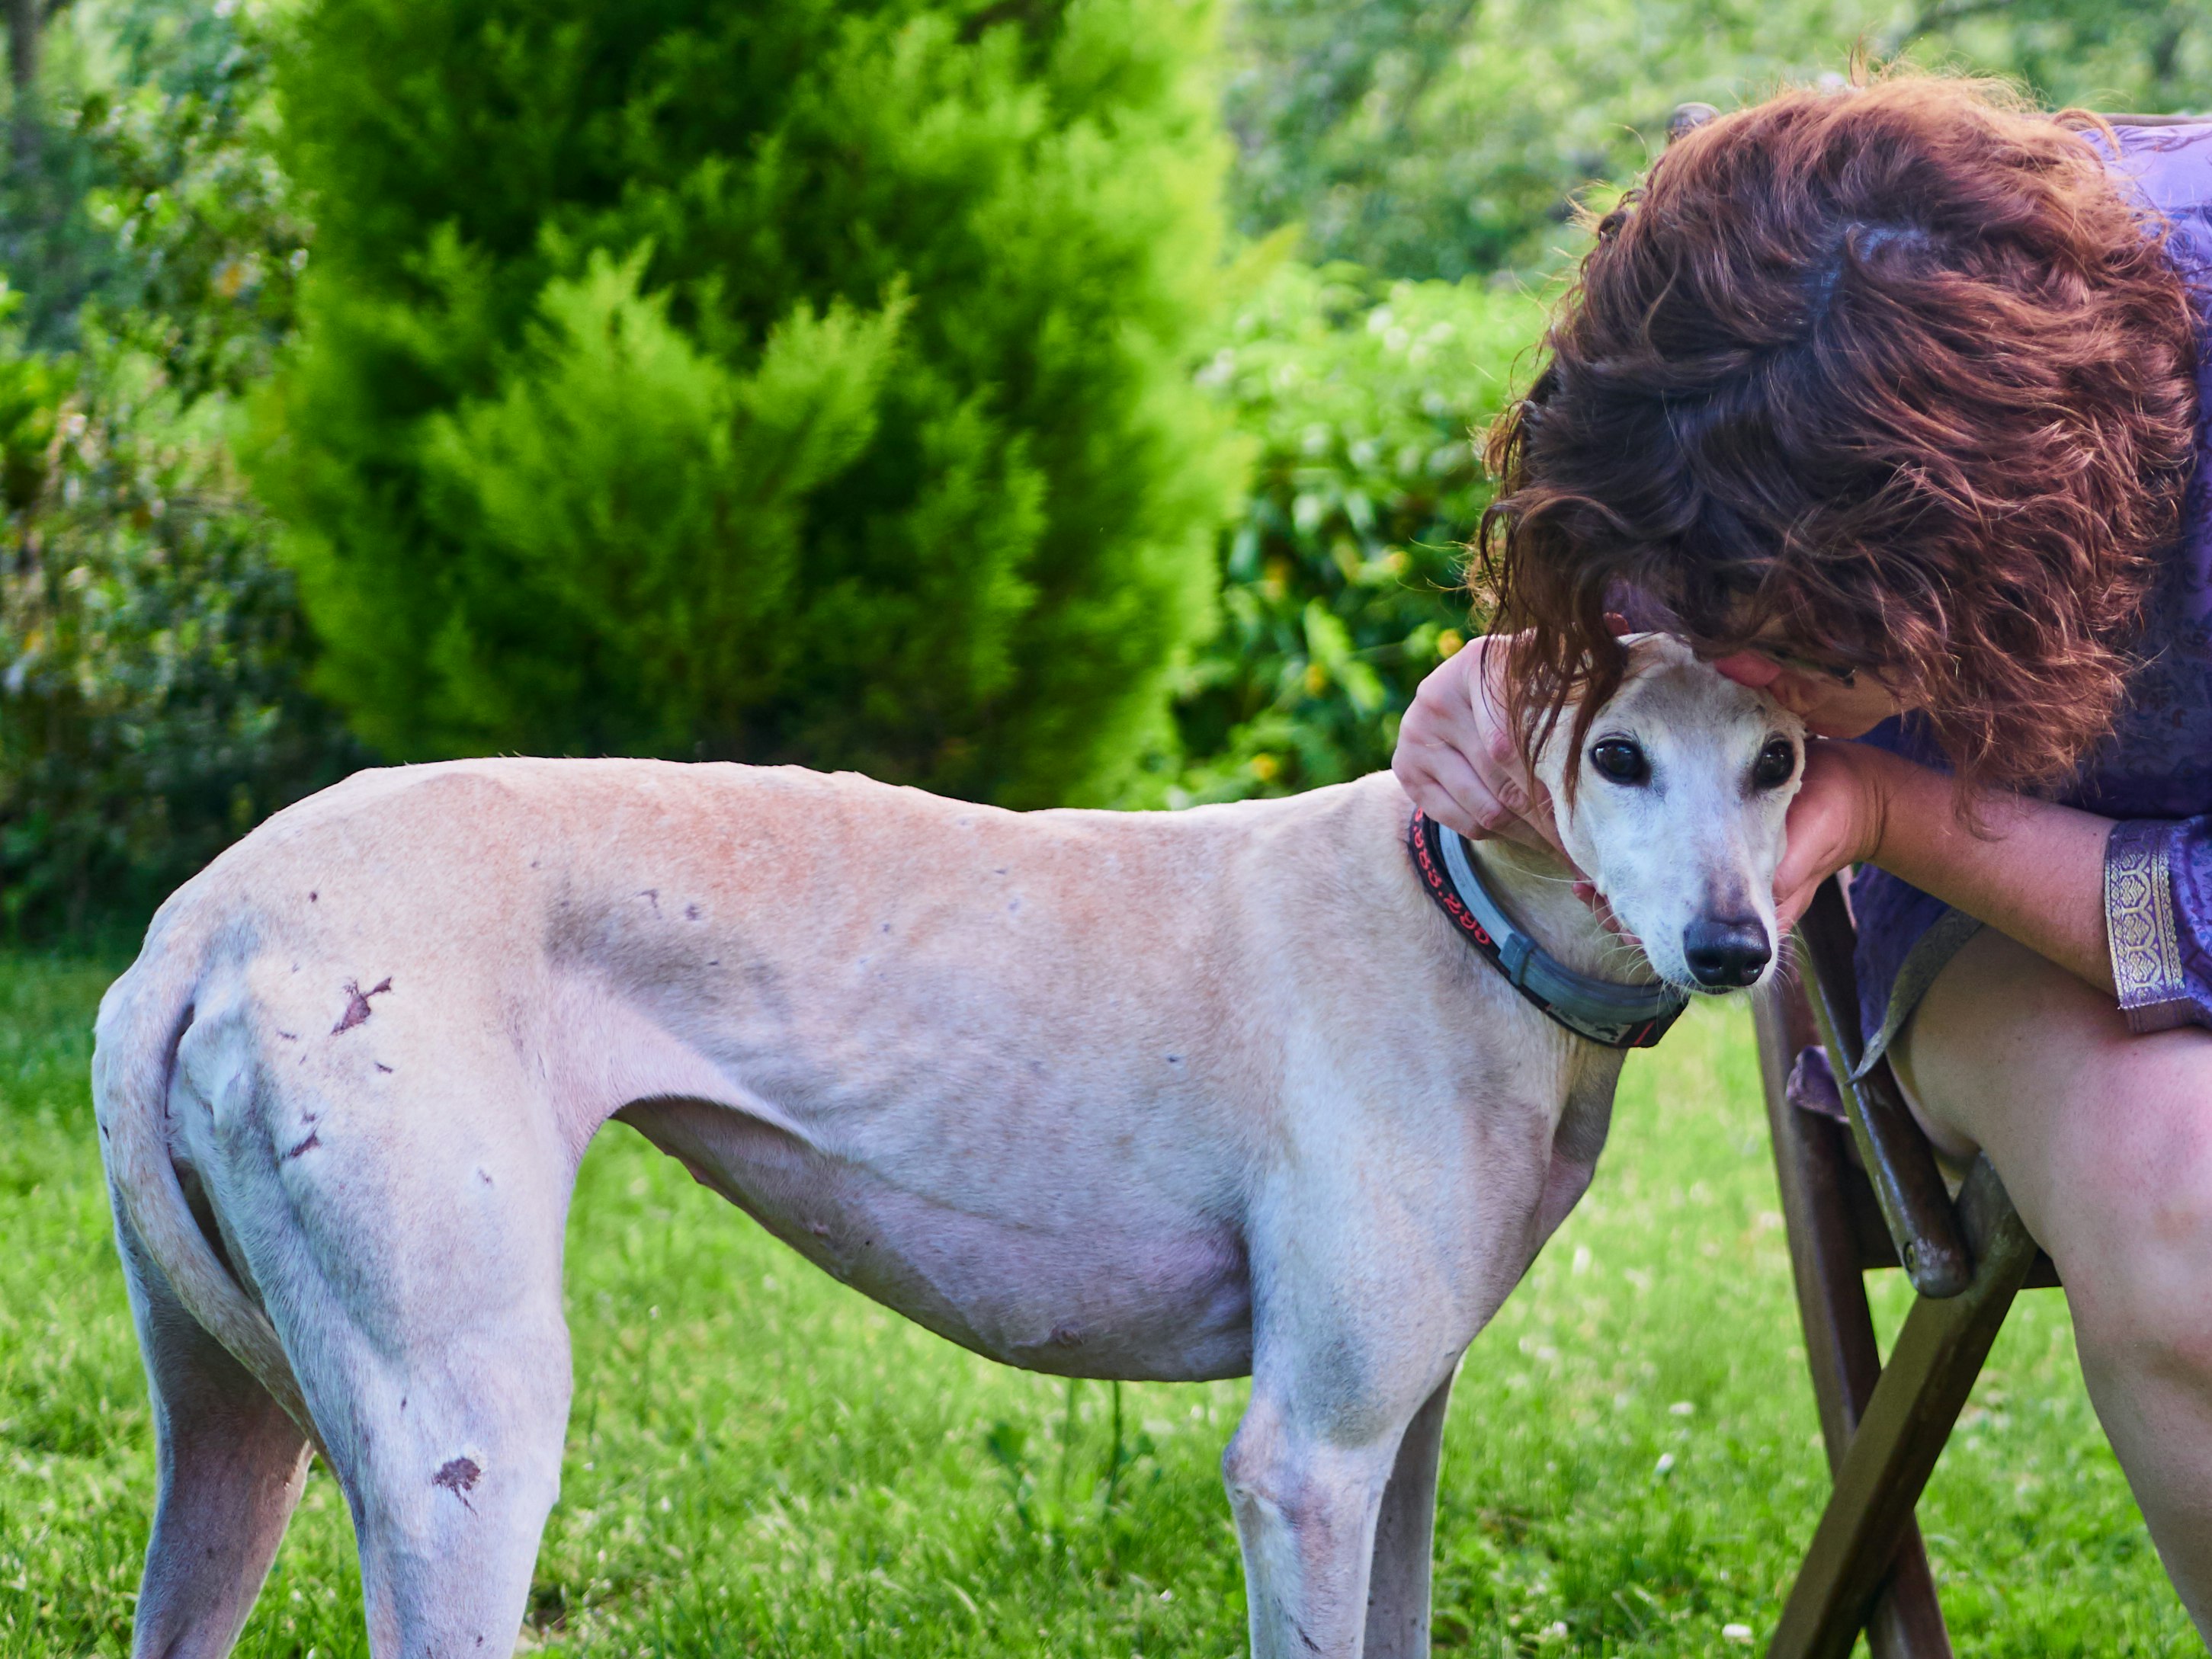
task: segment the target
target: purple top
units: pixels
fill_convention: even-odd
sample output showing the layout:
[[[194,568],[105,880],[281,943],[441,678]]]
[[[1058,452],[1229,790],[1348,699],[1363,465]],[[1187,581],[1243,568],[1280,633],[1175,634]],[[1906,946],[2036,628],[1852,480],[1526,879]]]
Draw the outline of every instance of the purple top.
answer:
[[[2149,604],[2141,655],[2115,728],[2060,799],[2120,822],[2108,843],[2104,895],[2120,1005],[2139,1032],[2189,1022],[2212,1026],[2212,469],[2202,462],[2212,442],[2212,346],[2200,355],[2199,465],[2185,497],[2183,532]],[[2212,343],[2212,124],[2117,129],[2120,146],[2114,167],[2167,225],[2166,249],[2191,287]],[[1865,868],[1853,880],[1850,896],[1858,926],[1858,974],[1869,1062],[1909,1007],[1891,1008],[1892,989],[1911,952],[1949,912],[1946,905],[1884,872]],[[1919,723],[1910,717],[1879,726],[1866,740],[1923,763],[1941,763]]]

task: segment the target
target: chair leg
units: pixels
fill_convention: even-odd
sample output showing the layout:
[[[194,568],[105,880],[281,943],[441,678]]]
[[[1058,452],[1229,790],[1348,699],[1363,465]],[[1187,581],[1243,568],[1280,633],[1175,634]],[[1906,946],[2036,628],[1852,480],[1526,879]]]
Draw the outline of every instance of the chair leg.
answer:
[[[1978,1158],[1960,1196],[1960,1210],[1975,1268],[1968,1288],[1957,1297],[1916,1301],[1835,1474],[1833,1491],[1768,1649],[1769,1659],[1848,1659],[1859,1626],[1887,1575],[1913,1510],[2008,1311],[2038,1254],[1990,1164]]]
[[[1787,1099],[1786,1081],[1796,1055],[1817,1038],[1811,1012],[1797,984],[1779,979],[1757,996],[1754,1012],[1771,1132],[1806,1346],[1832,1474],[1838,1471],[1882,1371],[1862,1273],[1862,1256],[1842,1184],[1856,1175],[1847,1164],[1842,1126],[1799,1110]],[[1874,1659],[1951,1659],[1952,1653],[1922,1538],[1908,1505],[1898,1528],[1891,1570],[1864,1621]],[[1845,1652],[1860,1626],[1858,1607],[1835,1614]],[[1832,1632],[1814,1632],[1832,1642]]]

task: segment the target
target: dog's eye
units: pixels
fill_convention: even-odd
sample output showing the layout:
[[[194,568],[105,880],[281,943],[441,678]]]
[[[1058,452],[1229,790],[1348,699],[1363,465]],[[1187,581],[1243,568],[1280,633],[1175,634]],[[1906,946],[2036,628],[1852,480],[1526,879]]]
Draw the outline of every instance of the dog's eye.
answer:
[[[1650,780],[1650,764],[1640,746],[1627,739],[1607,738],[1592,745],[1589,757],[1595,770],[1611,781],[1625,785],[1639,785]]]
[[[1777,738],[1769,741],[1761,752],[1753,769],[1752,779],[1754,787],[1762,789],[1772,789],[1788,783],[1796,772],[1796,757],[1793,747],[1785,738]]]

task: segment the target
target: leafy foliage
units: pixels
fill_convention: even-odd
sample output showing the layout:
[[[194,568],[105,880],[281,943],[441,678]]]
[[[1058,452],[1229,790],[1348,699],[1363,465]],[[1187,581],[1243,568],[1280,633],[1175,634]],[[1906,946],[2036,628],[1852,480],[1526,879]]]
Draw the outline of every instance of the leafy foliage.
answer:
[[[776,8],[349,0],[296,10],[273,0],[73,0],[50,27],[33,155],[0,185],[0,262],[23,301],[1,346],[0,916],[31,932],[140,908],[268,808],[367,754],[300,684],[313,660],[364,734],[405,756],[504,746],[807,758],[1022,804],[1079,798],[1165,804],[1300,788],[1379,766],[1418,678],[1468,625],[1456,564],[1485,490],[1468,446],[1537,325],[1531,301],[1456,278],[1555,265],[1573,250],[1570,197],[1632,175],[1676,101],[1755,97],[1778,76],[1839,70],[1854,46],[2020,75],[2045,99],[2150,109],[2205,105],[2212,28],[2196,4],[1984,0],[1595,0],[1567,11],[1520,1],[1233,0],[1234,209],[1247,230],[1301,222],[1308,254],[1358,260],[1310,270],[1282,259],[1224,331],[1212,199],[1219,178],[1203,7],[1158,0],[806,0]],[[243,490],[228,457],[235,403],[261,398],[256,475],[293,526],[299,578],[271,563],[276,523]],[[303,581],[331,649],[313,644],[299,608]],[[1222,348],[1195,386],[1196,342]],[[281,56],[289,128],[270,87]]]
[[[270,397],[256,476],[296,532],[289,546],[327,653],[319,679],[370,741],[401,758],[509,749],[807,760],[1018,804],[1098,794],[1158,724],[1167,669],[1208,617],[1211,534],[1236,487],[1236,447],[1188,371],[1215,288],[1219,149],[1206,77],[1206,10],[1180,0],[710,6],[699,0],[580,0],[456,8],[442,0],[326,0],[280,67],[291,169],[318,201],[316,254],[301,288],[303,338]]]
[[[9,269],[25,284],[17,328],[0,345],[0,923],[18,937],[95,928],[134,919],[260,817],[368,757],[301,684],[312,649],[290,574],[272,561],[273,526],[243,489],[226,441],[231,407],[287,331],[307,234],[265,146],[270,109],[265,37],[252,14],[144,0],[108,0],[73,9],[47,70],[38,175],[10,177]]]
[[[1376,283],[1352,266],[1320,272],[1285,261],[1259,288],[1201,378],[1217,389],[1260,447],[1246,507],[1223,532],[1224,623],[1182,678],[1176,717],[1186,760],[1171,778],[1156,771],[1144,796],[1175,804],[1285,793],[1352,778],[1388,764],[1400,717],[1421,678],[1461,643],[1468,623],[1462,552],[1489,493],[1471,441],[1503,404],[1515,363],[1540,331],[1541,308],[1530,296],[1468,283]]]
[[[307,260],[308,225],[270,147],[276,115],[270,82],[271,36],[267,21],[239,5],[180,6],[173,0],[109,0],[110,48],[127,67],[116,82],[86,90],[74,101],[72,135],[98,159],[98,179],[84,198],[85,218],[112,243],[118,268],[94,299],[94,321],[98,329],[153,358],[183,407],[211,392],[236,396],[264,377],[294,322],[296,282]]]
[[[185,416],[137,361],[100,356],[78,367],[19,353],[0,356],[0,447],[8,513],[0,551],[0,912],[11,933],[42,934],[143,914],[164,894],[270,811],[333,779],[363,758],[299,686],[307,645],[286,574],[267,559],[268,526],[242,493],[216,432]]]
[[[1303,222],[1316,257],[1355,258],[1389,275],[1426,277],[1556,266],[1577,244],[1567,226],[1571,199],[1590,184],[1624,185],[1654,154],[1674,106],[1694,99],[1725,106],[1764,95],[1781,79],[1842,72],[1856,49],[2018,76],[2049,100],[2143,112],[2204,106],[2212,66],[2212,13],[2185,2],[2118,6],[2079,0],[1925,0],[1909,9],[1884,0],[1584,0],[1571,7],[1526,0],[1422,5],[1406,0],[1245,0],[1235,15],[1236,70],[1227,105],[1241,155],[1232,186],[1237,221],[1249,233]]]

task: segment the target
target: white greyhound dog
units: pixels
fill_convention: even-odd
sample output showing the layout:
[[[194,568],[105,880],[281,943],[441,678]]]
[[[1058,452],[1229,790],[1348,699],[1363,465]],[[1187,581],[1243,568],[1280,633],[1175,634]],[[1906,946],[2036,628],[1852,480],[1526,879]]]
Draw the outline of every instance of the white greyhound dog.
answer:
[[[1435,833],[1386,774],[1292,799],[1160,813],[995,811],[842,775],[615,760],[463,762],[366,773],[277,815],[171,897],[100,1012],[93,1080],[119,1239],[154,1401],[160,1492],[137,1614],[136,1655],[198,1659],[230,1651],[301,1492],[309,1449],[322,1451],[351,1505],[376,1659],[507,1654],[517,1638],[542,1526],[556,1498],[572,1378],[561,1285],[564,1220],[580,1158],[602,1123],[619,1116],[833,1276],[983,1355],[1043,1372],[1119,1379],[1255,1378],[1224,1468],[1245,1559],[1253,1652],[1394,1659],[1427,1651],[1433,1491],[1447,1394],[1457,1361],[1587,1186],[1607,1130],[1623,1048],[1656,1027],[1592,1028],[1604,1010],[1678,1012],[1683,990],[1750,984],[1772,970],[1771,878],[1802,765],[1802,729],[1774,703],[1653,636],[1632,641],[1631,675],[1571,754],[1561,724],[1539,756],[1568,848],[1643,953],[1595,921],[1553,860]]]

